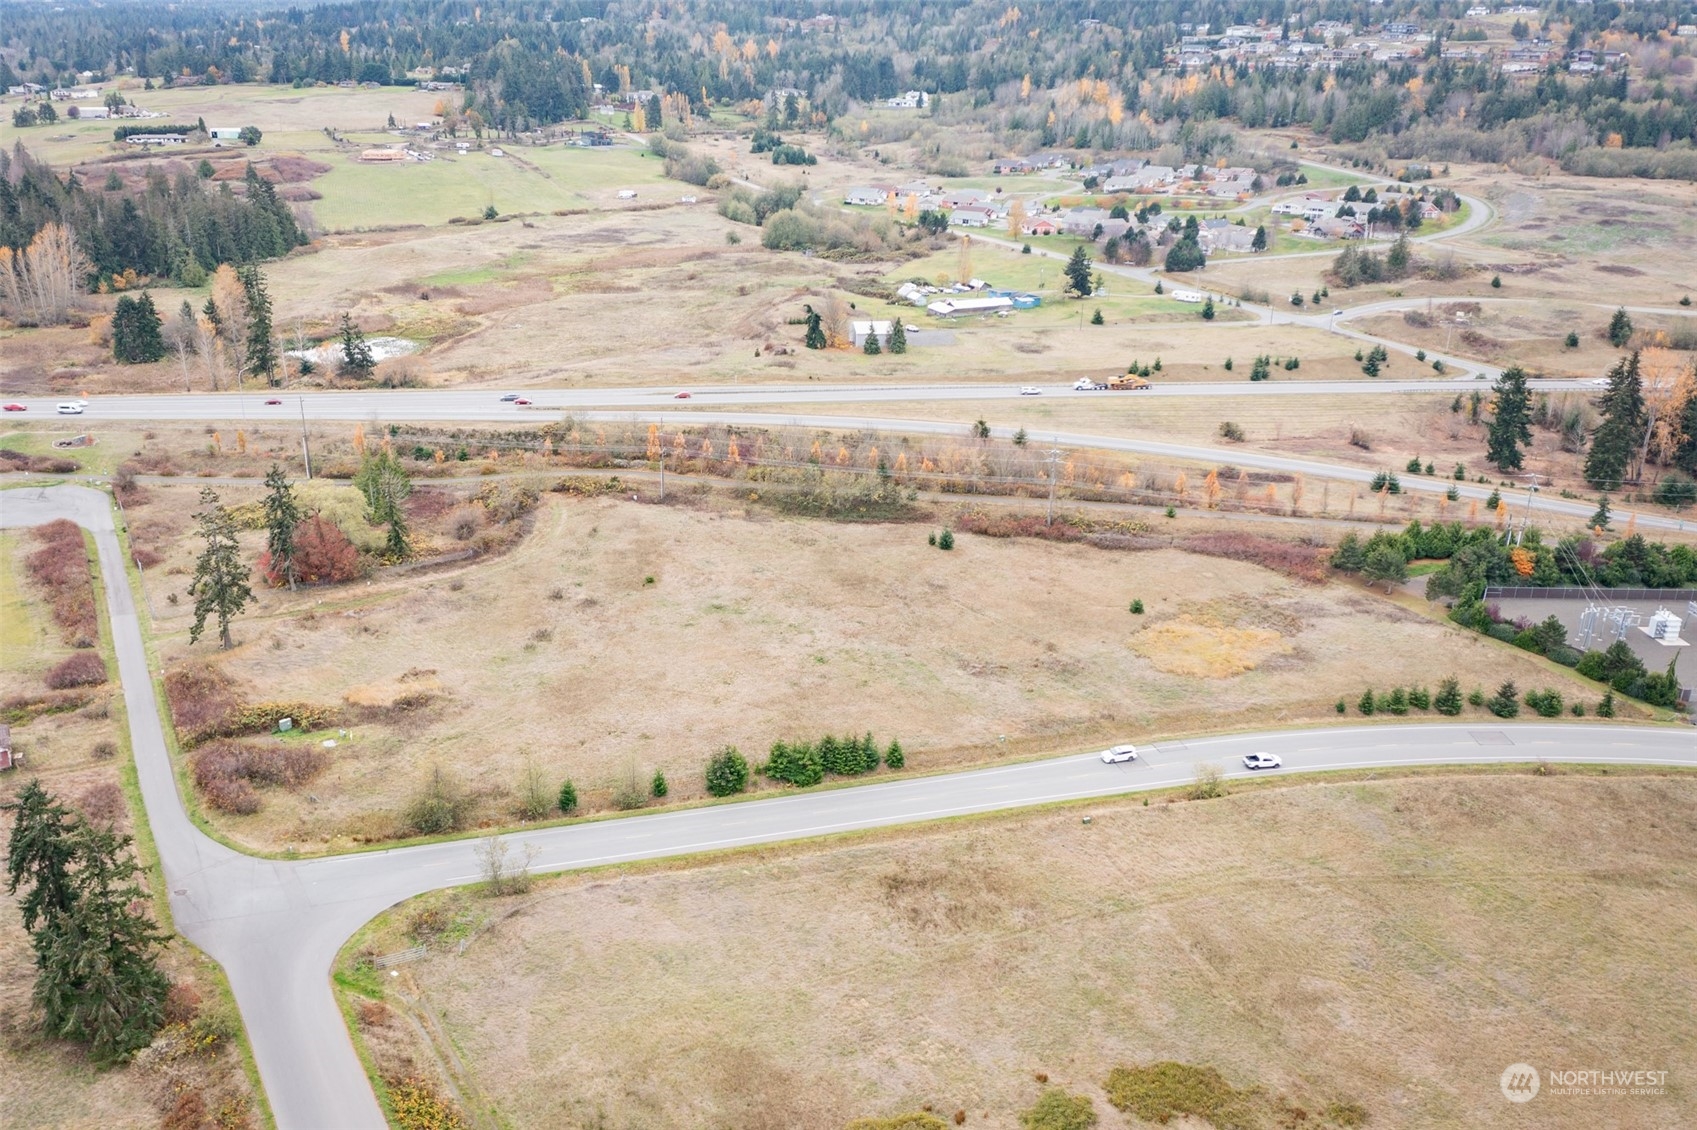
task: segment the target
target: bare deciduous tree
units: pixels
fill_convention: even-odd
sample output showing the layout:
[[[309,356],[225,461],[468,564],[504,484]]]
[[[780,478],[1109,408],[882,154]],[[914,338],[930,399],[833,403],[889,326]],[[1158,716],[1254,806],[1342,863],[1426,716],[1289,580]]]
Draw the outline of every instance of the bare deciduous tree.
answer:
[[[486,893],[495,897],[524,893],[531,885],[530,867],[538,850],[534,844],[527,844],[521,853],[522,859],[514,858],[510,845],[499,835],[491,835],[482,840],[475,850]]]
[[[63,323],[75,298],[84,292],[84,283],[92,267],[78,247],[70,230],[59,223],[49,223],[39,230],[28,247],[18,253],[8,248],[0,249],[0,303],[16,320],[37,325],[55,325]]]

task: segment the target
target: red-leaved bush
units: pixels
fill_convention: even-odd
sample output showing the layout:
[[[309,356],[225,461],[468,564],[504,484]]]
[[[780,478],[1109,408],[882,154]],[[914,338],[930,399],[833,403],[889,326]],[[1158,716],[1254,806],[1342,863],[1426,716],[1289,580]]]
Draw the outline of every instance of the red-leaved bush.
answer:
[[[82,532],[74,523],[61,518],[36,528],[33,535],[42,546],[30,554],[26,562],[29,573],[46,591],[51,601],[54,621],[61,627],[64,641],[74,647],[93,647],[98,638],[98,621]]]
[[[254,785],[278,785],[296,787],[322,772],[328,763],[328,755],[316,747],[299,743],[282,743],[259,745],[229,741],[215,741],[201,747],[191,756],[191,767],[197,787],[212,807],[234,814],[249,814],[259,811],[262,803]]]
[[[1322,583],[1328,579],[1327,550],[1321,547],[1310,546],[1242,533],[1221,532],[1194,535],[1179,543],[1179,548],[1195,553],[1253,563],[1293,578],[1312,583]]]
[[[297,578],[301,583],[322,584],[341,583],[355,579],[362,572],[358,549],[336,525],[320,516],[315,515],[298,524],[295,533],[295,565]],[[285,585],[287,581],[280,568],[274,568],[268,549],[260,555],[257,563],[260,573],[273,587]]]
[[[105,664],[99,655],[91,651],[82,651],[68,657],[48,670],[43,679],[49,689],[57,690],[102,684],[107,681],[108,676]]]
[[[193,664],[168,670],[165,679],[166,694],[175,728],[184,743],[192,746],[201,736],[213,733],[221,727],[225,718],[241,707],[240,699],[229,679],[210,664]]]

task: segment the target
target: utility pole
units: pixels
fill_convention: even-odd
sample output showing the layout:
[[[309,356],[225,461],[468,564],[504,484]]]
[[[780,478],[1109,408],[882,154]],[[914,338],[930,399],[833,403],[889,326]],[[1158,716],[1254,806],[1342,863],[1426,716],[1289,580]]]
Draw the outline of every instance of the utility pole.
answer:
[[[301,437],[306,479],[311,481],[312,473],[306,418],[304,412],[304,396],[301,396],[298,401],[300,413],[301,427]]]
[[[1518,547],[1522,544],[1523,537],[1530,524],[1533,496],[1538,490],[1537,480],[1545,476],[1536,473],[1528,473],[1528,490],[1526,511],[1520,528],[1514,532],[1514,545]]]
[[[1057,474],[1063,452],[1057,448],[1051,448],[1046,453],[1047,472],[1049,481],[1049,486],[1046,525],[1052,525],[1055,499]]]

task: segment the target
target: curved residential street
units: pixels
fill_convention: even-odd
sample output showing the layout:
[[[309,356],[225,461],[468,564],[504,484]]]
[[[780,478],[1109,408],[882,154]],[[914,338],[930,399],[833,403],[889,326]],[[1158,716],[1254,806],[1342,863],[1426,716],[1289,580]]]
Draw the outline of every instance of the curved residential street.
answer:
[[[385,1125],[330,989],[330,965],[345,940],[374,915],[412,895],[479,879],[475,838],[347,856],[284,862],[247,856],[214,842],[190,823],[176,789],[143,641],[107,495],[90,487],[54,486],[0,492],[0,526],[30,526],[65,516],[92,533],[97,546],[141,791],[162,864],[177,930],[223,965],[234,991],[278,1125],[286,1130],[380,1130]],[[903,824],[1062,800],[1106,797],[1187,783],[1200,762],[1220,764],[1229,778],[1246,777],[1240,758],[1262,750],[1282,756],[1286,773],[1312,770],[1540,761],[1697,767],[1697,744],[1688,728],[1492,723],[1343,727],[1159,743],[1132,764],[1106,766],[1092,752],[971,771],[554,827],[507,837],[518,849],[534,846],[533,872],[552,872]]]

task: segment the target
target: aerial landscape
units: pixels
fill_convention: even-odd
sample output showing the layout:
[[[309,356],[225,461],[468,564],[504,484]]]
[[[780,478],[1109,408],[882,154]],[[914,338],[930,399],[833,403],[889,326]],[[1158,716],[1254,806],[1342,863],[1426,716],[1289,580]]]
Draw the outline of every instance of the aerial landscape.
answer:
[[[0,23],[0,1127],[198,1130],[949,1130],[1691,1127],[1697,1114],[1697,318],[1697,7],[1688,0],[1238,0],[999,0],[369,0],[293,3],[5,0]]]

